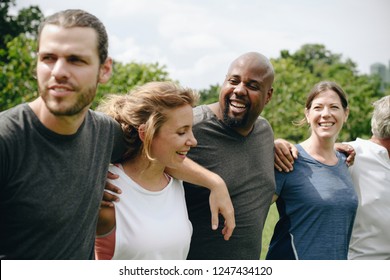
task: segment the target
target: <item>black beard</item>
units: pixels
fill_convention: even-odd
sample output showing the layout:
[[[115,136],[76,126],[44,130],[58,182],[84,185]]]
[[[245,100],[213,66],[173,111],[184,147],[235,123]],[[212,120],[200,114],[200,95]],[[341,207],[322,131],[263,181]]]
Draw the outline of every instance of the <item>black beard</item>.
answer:
[[[229,116],[229,112],[230,102],[228,98],[226,98],[225,101],[225,108],[223,114],[223,120],[224,124],[231,128],[242,127],[246,125],[248,120],[248,114],[245,114],[243,118],[241,119],[239,119],[232,117]]]

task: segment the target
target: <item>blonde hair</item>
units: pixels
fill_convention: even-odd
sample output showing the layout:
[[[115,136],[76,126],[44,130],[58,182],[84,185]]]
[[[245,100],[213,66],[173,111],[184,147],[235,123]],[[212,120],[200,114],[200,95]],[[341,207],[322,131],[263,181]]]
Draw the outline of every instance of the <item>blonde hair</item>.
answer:
[[[161,127],[167,120],[167,113],[172,109],[186,105],[195,106],[199,97],[198,93],[188,88],[184,88],[172,82],[149,82],[124,95],[112,94],[103,99],[97,110],[102,112],[110,116],[120,123],[122,128],[127,146],[127,150],[122,157],[122,162],[134,158],[142,152],[152,161],[151,152],[151,144],[154,137]],[[141,124],[145,124],[145,138],[143,143],[139,137],[138,129]]]

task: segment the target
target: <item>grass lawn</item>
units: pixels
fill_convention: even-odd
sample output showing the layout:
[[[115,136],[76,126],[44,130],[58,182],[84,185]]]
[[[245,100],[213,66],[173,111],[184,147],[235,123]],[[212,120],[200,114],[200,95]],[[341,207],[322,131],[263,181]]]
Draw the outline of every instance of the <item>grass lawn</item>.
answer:
[[[260,258],[262,260],[264,260],[267,253],[269,244],[273,234],[274,227],[279,217],[278,212],[276,207],[276,203],[273,203],[270,208],[270,210],[267,217],[263,232],[262,241],[262,250]]]

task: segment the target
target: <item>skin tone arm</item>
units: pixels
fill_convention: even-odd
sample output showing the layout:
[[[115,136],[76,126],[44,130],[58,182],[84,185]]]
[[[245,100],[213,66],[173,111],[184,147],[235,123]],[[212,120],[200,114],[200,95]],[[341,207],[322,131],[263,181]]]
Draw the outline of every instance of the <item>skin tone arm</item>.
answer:
[[[295,146],[291,143],[283,139],[277,139],[274,141],[275,149],[275,160],[274,165],[276,169],[280,171],[289,172],[293,170],[294,159],[298,159],[298,152]],[[340,143],[336,143],[334,147],[337,150],[348,155],[346,162],[348,166],[352,166],[356,154],[352,146],[346,144]]]
[[[219,220],[219,213],[223,216],[225,221],[222,233],[225,240],[229,240],[235,227],[235,223],[234,210],[226,184],[220,176],[210,171],[196,163],[187,157],[181,165],[180,169],[166,169],[166,172],[177,179],[192,183],[192,184],[202,186],[207,188],[211,191],[209,201],[210,205],[212,230],[216,230],[218,228]],[[103,200],[101,204],[102,207],[113,207],[112,201],[119,201],[118,197],[105,191]],[[107,182],[106,185],[106,190],[109,190],[115,193],[121,193],[119,188]],[[118,178],[119,175],[109,174],[107,178],[114,179]]]

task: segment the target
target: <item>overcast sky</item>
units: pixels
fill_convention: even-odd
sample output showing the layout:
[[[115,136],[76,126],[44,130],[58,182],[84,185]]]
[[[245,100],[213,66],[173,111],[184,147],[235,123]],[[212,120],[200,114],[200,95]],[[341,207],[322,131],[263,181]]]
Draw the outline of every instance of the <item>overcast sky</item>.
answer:
[[[208,88],[210,84],[222,83],[229,63],[240,54],[249,51],[258,51],[271,58],[280,57],[280,51],[284,49],[294,52],[304,44],[322,44],[333,53],[342,54],[343,59],[350,58],[357,64],[360,73],[369,73],[369,68],[372,63],[380,62],[389,67],[390,53],[390,0],[218,0],[32,0],[16,0],[18,9],[38,4],[45,16],[60,10],[71,8],[81,8],[99,17],[106,26],[110,39],[110,53],[113,58],[126,63],[131,61],[151,63],[158,62],[162,65],[166,65],[171,78],[179,80],[182,85],[199,89]]]

